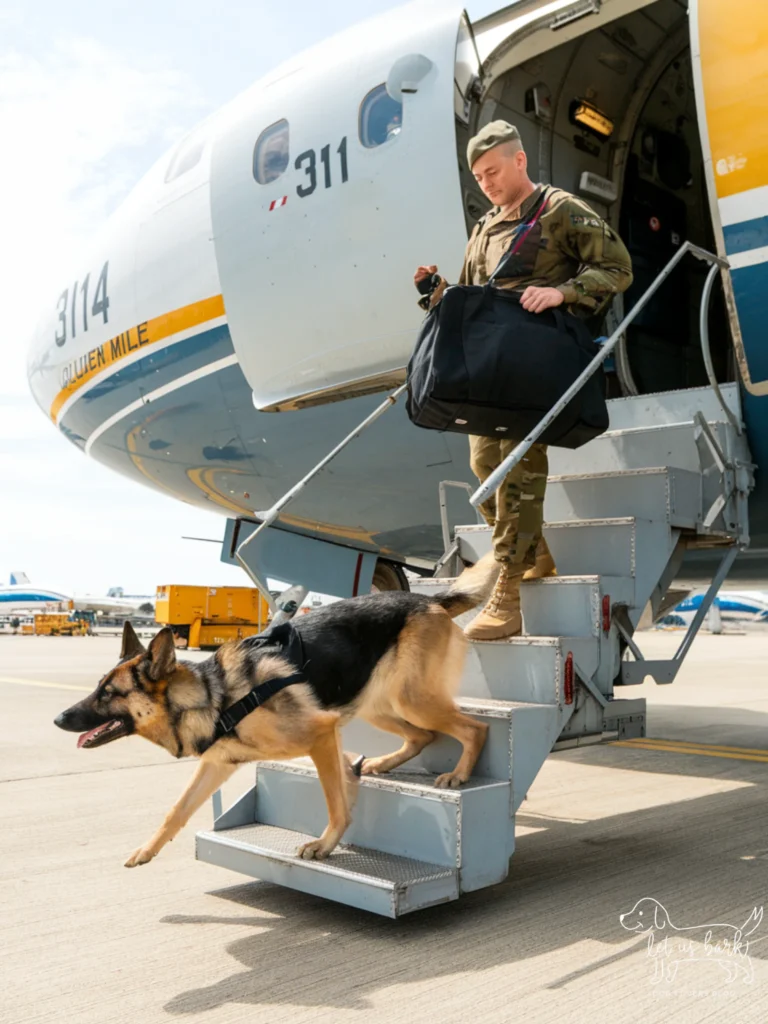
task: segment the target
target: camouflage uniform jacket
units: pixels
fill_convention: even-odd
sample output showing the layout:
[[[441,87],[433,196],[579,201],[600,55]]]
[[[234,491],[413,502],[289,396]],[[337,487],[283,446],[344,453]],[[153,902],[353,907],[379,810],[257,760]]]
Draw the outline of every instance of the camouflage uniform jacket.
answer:
[[[615,231],[582,200],[560,189],[550,187],[544,209],[507,269],[512,275],[496,279],[498,287],[522,292],[528,286],[556,287],[564,294],[566,307],[577,316],[588,317],[601,312],[613,295],[624,291],[632,282],[631,259],[623,243]],[[484,285],[510,246],[516,230],[541,197],[543,186],[539,185],[517,210],[503,214],[498,207],[493,207],[476,223],[468,242],[459,282],[463,285]],[[447,284],[442,278],[429,303],[425,296],[421,301],[422,308],[430,308],[438,302]]]

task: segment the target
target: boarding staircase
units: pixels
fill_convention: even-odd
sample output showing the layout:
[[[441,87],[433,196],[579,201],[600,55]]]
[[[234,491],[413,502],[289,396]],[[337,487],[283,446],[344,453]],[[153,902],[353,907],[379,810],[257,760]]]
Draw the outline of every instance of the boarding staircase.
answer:
[[[320,834],[326,823],[326,805],[311,761],[259,763],[253,786],[197,838],[197,859],[393,918],[504,880],[515,848],[515,819],[539,770],[553,749],[603,738],[641,736],[645,733],[645,700],[616,697],[648,677],[670,683],[734,558],[748,544],[746,500],[753,481],[742,425],[737,384],[610,401],[610,430],[576,452],[551,448],[544,531],[559,575],[522,585],[523,635],[504,641],[472,642],[457,704],[489,726],[488,737],[471,781],[459,790],[435,790],[434,776],[454,768],[460,749],[456,741],[442,736],[396,773],[362,779],[352,823],[336,851],[325,861],[298,860],[297,847]],[[706,598],[675,658],[664,662],[644,660],[634,633],[644,615],[647,622],[662,613],[667,592],[688,550],[711,547],[721,562]],[[414,589],[433,593],[491,548],[490,530],[482,525],[457,526],[437,578],[423,580]],[[399,740],[355,720],[344,731],[344,749],[373,756],[392,751]]]

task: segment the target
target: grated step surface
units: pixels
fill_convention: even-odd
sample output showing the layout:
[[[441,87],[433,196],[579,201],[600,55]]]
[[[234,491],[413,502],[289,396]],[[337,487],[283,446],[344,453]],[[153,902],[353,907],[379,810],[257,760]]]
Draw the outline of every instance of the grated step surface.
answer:
[[[257,823],[214,832],[199,832],[196,838],[197,859],[222,866],[255,877],[390,917],[396,917],[417,909],[459,898],[458,872],[454,869],[364,848],[340,845],[326,860],[304,860],[297,857],[296,851],[304,843],[317,837],[287,829]]]

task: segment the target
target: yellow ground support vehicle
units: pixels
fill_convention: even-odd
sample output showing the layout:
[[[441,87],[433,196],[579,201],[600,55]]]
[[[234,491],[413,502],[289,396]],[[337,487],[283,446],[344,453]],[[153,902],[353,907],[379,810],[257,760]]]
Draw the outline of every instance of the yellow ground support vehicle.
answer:
[[[213,587],[169,585],[157,587],[155,617],[157,622],[172,627],[178,646],[193,648],[217,648],[229,640],[255,635],[265,629],[269,620],[269,605],[257,589],[244,587]]]
[[[34,635],[67,636],[79,636],[86,635],[90,629],[88,620],[77,617],[77,613],[70,614],[65,612],[63,613],[39,613],[34,615]]]

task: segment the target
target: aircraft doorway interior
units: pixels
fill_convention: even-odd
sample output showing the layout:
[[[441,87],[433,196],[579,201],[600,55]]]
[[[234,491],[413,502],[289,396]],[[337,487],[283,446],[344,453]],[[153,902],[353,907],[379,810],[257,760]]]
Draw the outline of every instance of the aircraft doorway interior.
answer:
[[[554,184],[581,197],[618,230],[633,258],[634,281],[629,291],[615,300],[605,317],[601,333],[608,333],[635,303],[685,239],[715,252],[694,95],[686,0],[659,0],[493,76],[494,64],[484,68],[481,98],[467,108],[457,103],[457,139],[465,217],[468,230],[489,206],[466,166],[465,151],[468,138],[491,120],[504,119],[518,126],[527,152],[531,179]],[[707,383],[699,336],[699,305],[708,266],[687,256],[631,327],[617,353],[614,372],[607,373],[610,397],[698,387]],[[711,350],[717,379],[722,382],[737,379],[722,285],[718,277],[712,296],[709,320]]]

